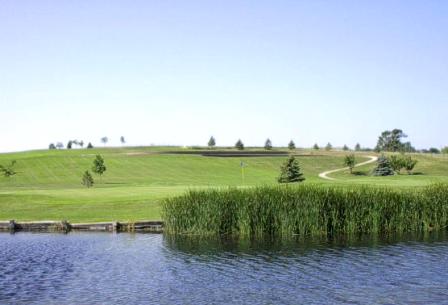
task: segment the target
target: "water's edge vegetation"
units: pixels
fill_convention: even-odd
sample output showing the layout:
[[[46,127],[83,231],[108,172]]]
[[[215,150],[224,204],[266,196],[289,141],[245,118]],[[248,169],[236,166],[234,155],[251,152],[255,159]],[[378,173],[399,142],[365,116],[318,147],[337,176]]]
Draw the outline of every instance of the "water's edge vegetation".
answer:
[[[334,236],[340,234],[423,232],[446,229],[448,225],[448,184],[434,184],[423,188],[400,190],[384,187],[359,186],[347,187],[331,187],[315,185],[283,186],[267,186],[244,189],[228,188],[230,189],[192,190],[181,196],[164,200],[162,204],[162,215],[165,222],[165,232],[173,234],[218,235],[236,235],[255,236],[268,235],[289,236],[293,235],[306,236]]]

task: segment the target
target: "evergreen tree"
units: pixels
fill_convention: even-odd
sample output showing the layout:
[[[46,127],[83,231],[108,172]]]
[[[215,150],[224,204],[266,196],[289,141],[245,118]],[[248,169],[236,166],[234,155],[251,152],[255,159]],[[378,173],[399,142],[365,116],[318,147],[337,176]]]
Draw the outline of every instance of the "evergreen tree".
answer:
[[[328,151],[332,150],[332,146],[331,143],[327,143],[327,144],[325,148],[326,151]]]
[[[288,145],[288,149],[290,150],[294,150],[296,147],[294,142],[292,141],[294,140],[291,140]]]
[[[281,173],[278,179],[279,184],[280,183],[284,183],[301,182],[305,180],[305,178],[302,173],[300,165],[296,158],[294,156],[290,156],[284,163],[281,167]]]
[[[92,149],[93,147],[93,146],[90,141],[87,146],[87,149]]]
[[[353,169],[355,165],[355,155],[353,154],[349,154],[351,155],[346,155],[344,161],[344,165],[348,167],[350,171],[350,175],[351,174],[353,173]]]
[[[350,150],[348,146],[344,144],[343,149],[345,151],[346,151]]]
[[[235,147],[236,148],[239,150],[244,150],[244,145],[243,143],[240,139],[236,142]]]
[[[215,138],[212,136],[211,136],[208,142],[208,147],[211,148],[215,147],[216,143]]]
[[[82,140],[78,143],[81,148],[83,148],[84,144],[84,141]]]
[[[315,143],[313,147],[314,150],[319,150],[320,149],[317,143]]]
[[[92,176],[88,170],[86,170],[83,175],[82,180],[82,184],[88,188],[92,187],[94,183],[93,177]]]
[[[272,150],[272,143],[270,139],[268,138],[265,142],[264,148],[266,149],[264,150]]]
[[[355,147],[355,151],[361,151],[361,146],[358,142]]]
[[[105,146],[107,144],[109,140],[108,137],[103,137],[102,136],[101,141]]]
[[[56,147],[54,143],[50,143],[49,145],[49,149],[51,150],[56,149]]]
[[[67,145],[67,149],[72,149],[73,141],[70,140]]]
[[[373,175],[376,176],[387,176],[394,175],[394,171],[387,157],[383,155],[382,155],[378,158],[377,163],[377,165],[373,172]]]
[[[126,142],[125,138],[123,137],[125,136],[121,136],[120,139],[121,144],[124,145]]]
[[[101,155],[96,155],[96,157],[93,162],[93,164],[92,171],[96,174],[100,175],[100,181],[103,174],[107,169],[105,165],[104,160]]]

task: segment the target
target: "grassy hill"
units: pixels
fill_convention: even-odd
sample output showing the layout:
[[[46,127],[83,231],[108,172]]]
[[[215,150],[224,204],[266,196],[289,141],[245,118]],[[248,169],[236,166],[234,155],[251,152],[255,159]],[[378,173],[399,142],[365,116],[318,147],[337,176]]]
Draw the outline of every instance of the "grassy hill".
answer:
[[[280,150],[274,150],[278,155],[264,155],[265,151],[254,149],[245,150],[242,155],[237,151],[226,149],[213,152],[218,156],[211,156],[206,151],[168,147],[133,147],[129,148],[107,148],[40,151],[0,154],[0,164],[6,164],[13,160],[17,160],[16,169],[18,174],[11,178],[0,177],[0,219],[32,220],[55,219],[66,219],[73,222],[86,221],[160,219],[160,199],[179,194],[188,189],[215,187],[267,185],[276,183],[280,165],[286,157]],[[331,175],[338,180],[328,181],[318,178],[318,172],[342,167],[344,152],[318,152],[307,150],[296,150],[297,155],[307,179],[305,183],[331,184],[388,184],[396,186],[420,186],[436,181],[448,181],[448,159],[444,156],[415,155],[419,162],[415,170],[421,175],[402,175],[384,178],[366,176],[374,165],[357,168],[359,175],[354,176],[345,171]],[[105,159],[107,170],[100,181],[99,177],[95,177],[95,188],[87,189],[80,184],[83,171],[91,169],[92,162],[96,154],[101,154]],[[246,164],[243,182],[240,165],[241,161]],[[364,153],[359,153],[358,162],[368,160]]]

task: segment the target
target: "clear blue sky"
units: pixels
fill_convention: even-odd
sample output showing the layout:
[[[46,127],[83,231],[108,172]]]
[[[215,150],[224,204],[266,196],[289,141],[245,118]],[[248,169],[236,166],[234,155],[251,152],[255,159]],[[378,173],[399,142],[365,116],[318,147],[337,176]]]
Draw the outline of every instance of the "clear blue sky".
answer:
[[[118,145],[120,135],[126,136],[129,144],[174,144],[185,145],[206,144],[211,134],[216,137],[218,145],[233,145],[239,137],[247,145],[262,145],[268,136],[275,145],[285,145],[292,138],[298,146],[324,145],[330,141],[334,146],[353,145],[359,142],[364,146],[374,146],[379,133],[384,129],[401,128],[409,135],[409,140],[418,148],[448,146],[448,1],[318,1],[168,1],[114,1],[108,0],[70,1],[0,0],[0,88],[1,132],[0,151],[46,148],[50,142],[80,139],[99,145],[101,136],[109,136],[112,145]]]

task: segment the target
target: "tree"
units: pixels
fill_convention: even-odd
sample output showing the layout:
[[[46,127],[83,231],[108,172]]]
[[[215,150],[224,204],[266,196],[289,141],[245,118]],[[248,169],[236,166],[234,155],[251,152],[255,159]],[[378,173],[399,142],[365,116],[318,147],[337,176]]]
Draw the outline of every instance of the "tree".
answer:
[[[215,138],[212,136],[211,136],[208,142],[208,147],[211,148],[215,147],[216,143]]]
[[[290,150],[294,150],[296,147],[294,142],[293,141],[292,139],[288,144],[288,149]]]
[[[56,147],[56,148],[60,149],[64,148],[64,146],[62,142],[57,142]]]
[[[107,169],[105,165],[103,157],[100,155],[96,155],[95,160],[94,158],[93,164],[92,171],[96,174],[100,175],[100,181],[103,174]]]
[[[402,138],[406,138],[408,136],[400,129],[394,129],[391,131],[387,130],[382,132],[378,139],[376,149],[376,151],[380,152],[381,151],[389,151],[393,152],[402,151],[406,148],[404,144],[401,141]],[[409,141],[408,143],[407,146],[411,146]]]
[[[432,147],[429,149],[429,153],[435,154],[439,154],[440,152],[440,150],[436,148]]]
[[[407,171],[409,175],[413,173],[412,172],[415,166],[418,162],[418,161],[414,159],[413,160],[411,156],[406,156],[408,157],[404,158],[404,167]]]
[[[361,151],[361,146],[358,142],[355,146],[355,151]]]
[[[109,139],[107,138],[109,137],[103,137],[102,136],[101,141],[105,146],[107,144]]]
[[[243,150],[244,149],[244,145],[242,141],[240,139],[236,142],[235,147],[236,148],[239,150]]]
[[[120,139],[121,144],[124,145],[126,142],[124,136],[121,136]]]
[[[268,138],[265,142],[264,148],[266,149],[264,150],[272,150],[272,143],[270,139]]]
[[[313,147],[314,150],[319,150],[320,148],[316,142]]]
[[[93,147],[93,146],[90,141],[87,146],[87,149],[92,149]]]
[[[348,154],[350,155],[346,155],[344,159],[344,165],[348,167],[350,171],[350,175],[351,174],[353,173],[353,169],[355,165],[355,155],[353,154]]]
[[[9,164],[11,165],[5,165],[7,166],[0,165],[0,172],[2,172],[4,177],[6,177],[8,178],[17,174],[17,173],[14,169],[15,163],[16,165],[16,160],[14,160]]]
[[[373,171],[373,175],[376,176],[387,176],[394,175],[394,171],[390,164],[390,163],[387,157],[383,155],[382,155],[378,158],[376,167]]]
[[[78,143],[81,148],[83,148],[84,144],[84,141],[82,140]]]
[[[56,149],[56,147],[54,143],[50,143],[49,145],[49,149],[51,150]]]
[[[70,140],[67,145],[67,149],[72,149],[73,141]]]
[[[343,149],[345,151],[346,151],[350,150],[348,146],[344,144]]]
[[[401,173],[401,169],[405,167],[404,160],[404,159],[402,156],[398,155],[392,155],[389,157],[389,161],[390,165],[395,172],[399,174]]]
[[[88,188],[92,187],[94,184],[94,180],[92,176],[88,170],[86,170],[83,175],[82,180],[82,184]]]
[[[299,163],[294,156],[290,156],[284,163],[281,167],[281,172],[279,177],[278,180],[279,183],[286,183],[301,182],[305,180],[305,177],[304,177]]]
[[[327,143],[327,144],[325,148],[326,151],[328,151],[332,150],[332,146],[331,143]]]

